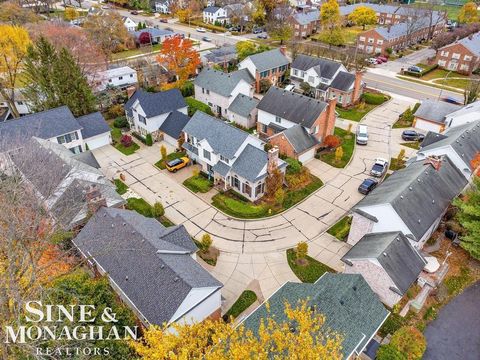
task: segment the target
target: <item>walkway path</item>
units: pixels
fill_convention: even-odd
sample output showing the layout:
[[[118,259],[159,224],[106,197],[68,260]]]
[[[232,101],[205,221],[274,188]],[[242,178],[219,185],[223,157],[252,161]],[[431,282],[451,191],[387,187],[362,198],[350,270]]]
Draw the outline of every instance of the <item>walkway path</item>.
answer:
[[[166,171],[160,171],[152,165],[160,158],[159,146],[145,147],[133,155],[125,156],[111,146],[107,146],[93,151],[96,157],[108,177],[118,177],[120,172],[124,174],[129,187],[150,203],[160,201],[164,204],[167,217],[177,224],[183,224],[192,236],[199,238],[203,233],[208,232],[212,235],[214,245],[222,251],[212,274],[224,284],[223,295],[225,299],[224,309],[228,309],[245,288],[257,279],[262,292],[261,296],[266,298],[285,282],[298,280],[287,264],[285,250],[294,247],[299,241],[307,241],[309,245],[309,254],[321,262],[338,271],[342,271],[343,265],[340,260],[351,246],[326,233],[327,229],[334,224],[352,208],[362,197],[357,190],[376,157],[390,157],[390,126],[411,103],[404,100],[393,99],[392,101],[368,114],[363,122],[369,126],[370,140],[367,146],[357,148],[350,164],[344,169],[336,169],[318,160],[313,160],[307,164],[313,174],[321,178],[325,185],[303,202],[281,214],[266,219],[250,221],[238,220],[228,217],[186,189]]]

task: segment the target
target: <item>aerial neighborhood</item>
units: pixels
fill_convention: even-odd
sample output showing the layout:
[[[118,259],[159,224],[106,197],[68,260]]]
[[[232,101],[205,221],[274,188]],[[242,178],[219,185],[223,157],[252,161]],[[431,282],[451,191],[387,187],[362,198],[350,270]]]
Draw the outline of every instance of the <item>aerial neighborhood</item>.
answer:
[[[8,0],[0,3],[0,256],[0,324],[7,340],[0,350],[1,358],[224,359],[397,359],[479,359],[480,229],[480,11],[475,2],[348,2],[337,0],[235,0],[75,1],[34,3]],[[33,322],[39,334],[30,333]]]

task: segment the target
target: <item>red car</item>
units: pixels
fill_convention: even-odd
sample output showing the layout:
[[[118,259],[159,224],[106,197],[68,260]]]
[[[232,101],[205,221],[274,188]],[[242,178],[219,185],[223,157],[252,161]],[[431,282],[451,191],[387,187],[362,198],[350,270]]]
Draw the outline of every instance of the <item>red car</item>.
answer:
[[[160,21],[162,23],[168,23],[168,20],[165,18],[161,18]]]
[[[384,56],[381,56],[377,57],[377,59],[383,62],[387,62],[388,60],[388,58]]]

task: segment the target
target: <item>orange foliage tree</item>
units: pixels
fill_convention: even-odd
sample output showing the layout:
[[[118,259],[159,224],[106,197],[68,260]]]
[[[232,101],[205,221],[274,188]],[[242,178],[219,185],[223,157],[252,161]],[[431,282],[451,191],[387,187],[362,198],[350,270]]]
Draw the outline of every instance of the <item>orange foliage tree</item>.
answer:
[[[324,141],[324,145],[328,147],[329,148],[334,148],[338,147],[341,143],[341,141],[339,137],[335,135],[329,135],[325,137]]]
[[[197,68],[200,64],[200,57],[198,52],[193,47],[193,42],[189,39],[183,39],[179,36],[175,36],[164,40],[160,54],[157,58],[157,62],[164,64],[168,70],[176,75],[176,81],[172,83],[168,83],[164,85],[163,89],[180,88],[187,81],[189,77],[195,74]]]
[[[473,170],[474,174],[477,175],[480,169],[480,152],[477,152],[473,158],[470,162],[470,165]]]

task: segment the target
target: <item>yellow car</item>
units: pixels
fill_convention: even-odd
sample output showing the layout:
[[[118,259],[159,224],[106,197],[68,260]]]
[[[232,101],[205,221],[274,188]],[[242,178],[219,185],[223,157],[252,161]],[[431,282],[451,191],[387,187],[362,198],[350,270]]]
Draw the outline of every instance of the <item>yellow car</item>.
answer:
[[[168,171],[176,173],[175,172],[178,170],[188,165],[190,161],[188,157],[182,157],[170,161],[166,163],[166,167]]]

